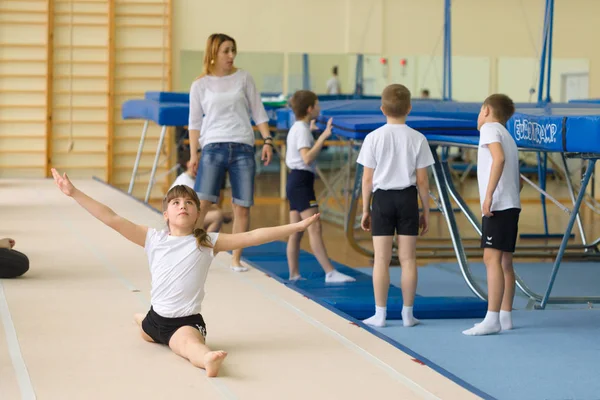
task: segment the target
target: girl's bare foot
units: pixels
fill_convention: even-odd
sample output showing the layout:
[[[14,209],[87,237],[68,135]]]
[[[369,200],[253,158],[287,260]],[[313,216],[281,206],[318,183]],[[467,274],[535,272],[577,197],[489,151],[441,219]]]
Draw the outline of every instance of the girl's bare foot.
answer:
[[[223,361],[227,355],[227,352],[223,351],[212,351],[205,354],[204,359],[204,363],[207,377],[216,377],[218,374],[221,365]]]

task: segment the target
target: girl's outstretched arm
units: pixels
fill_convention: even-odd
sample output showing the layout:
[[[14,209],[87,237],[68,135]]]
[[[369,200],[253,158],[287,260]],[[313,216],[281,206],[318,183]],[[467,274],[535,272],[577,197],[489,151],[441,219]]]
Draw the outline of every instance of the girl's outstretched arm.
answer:
[[[320,214],[316,214],[297,223],[290,224],[273,227],[263,228],[256,229],[248,232],[235,234],[228,234],[220,233],[217,241],[213,248],[215,254],[222,251],[229,251],[258,245],[289,237],[291,234],[305,230],[318,219]]]
[[[79,204],[91,214],[105,224],[118,232],[127,239],[140,246],[144,247],[148,228],[145,226],[137,225],[126,219],[116,214],[112,209],[88,196],[76,188],[70,181],[66,173],[62,177],[53,167],[52,172],[56,184],[63,193],[77,201]]]

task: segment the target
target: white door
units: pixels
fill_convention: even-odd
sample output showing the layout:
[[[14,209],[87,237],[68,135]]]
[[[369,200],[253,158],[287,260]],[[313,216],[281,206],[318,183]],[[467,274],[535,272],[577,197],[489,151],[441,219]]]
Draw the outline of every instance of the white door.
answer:
[[[567,73],[562,75],[562,79],[561,101],[566,102],[577,99],[587,99],[589,95],[589,73]]]

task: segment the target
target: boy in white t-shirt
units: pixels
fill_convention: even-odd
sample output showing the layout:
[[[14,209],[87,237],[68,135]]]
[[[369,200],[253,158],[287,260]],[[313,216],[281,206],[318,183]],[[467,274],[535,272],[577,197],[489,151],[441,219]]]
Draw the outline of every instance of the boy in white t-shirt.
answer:
[[[197,169],[191,167],[190,156],[190,151],[186,149],[180,152],[178,162],[180,166],[184,171],[176,179],[171,186],[170,189],[178,185],[184,185],[193,189],[196,179]],[[225,214],[217,205],[212,204],[203,221],[203,225],[201,228],[208,232],[219,232],[223,223],[230,223],[232,219],[230,214]]]
[[[522,186],[520,180],[519,162],[517,145],[505,126],[515,111],[514,103],[507,95],[495,94],[488,97],[483,103],[478,119],[478,127],[480,135],[477,172],[482,216],[482,230],[481,247],[485,249],[483,257],[487,272],[488,292],[488,311],[484,320],[470,329],[463,331],[464,335],[486,335],[512,329],[512,320],[511,313],[515,291],[515,276],[512,261],[517,239],[519,215],[521,210],[520,193]]]
[[[394,84],[385,88],[382,94],[382,111],[387,118],[387,124],[366,135],[357,162],[364,167],[362,186],[363,212],[361,226],[366,231],[372,231],[374,251],[374,261],[373,280],[376,306],[375,315],[362,322],[377,327],[385,327],[387,312],[387,299],[390,282],[389,271],[394,235],[398,234],[398,255],[402,270],[401,286],[403,299],[402,320],[405,327],[417,325],[420,321],[413,317],[413,308],[417,285],[416,241],[420,228],[422,236],[428,231],[429,211],[429,186],[427,168],[434,163],[433,155],[425,136],[406,125],[406,117],[411,109],[411,93],[404,85]],[[421,200],[423,214],[419,216],[418,196]],[[371,200],[373,196],[372,211]]]
[[[293,223],[309,217],[317,213],[318,209],[314,188],[314,184],[316,169],[315,161],[323,146],[325,140],[331,136],[331,128],[332,120],[330,119],[325,130],[315,142],[310,129],[310,121],[318,116],[320,112],[319,102],[316,94],[310,91],[300,90],[295,93],[291,99],[291,106],[297,120],[290,129],[287,136],[286,165],[290,170],[286,187],[286,193],[290,208],[290,222]],[[312,251],[326,274],[325,281],[329,283],[338,283],[355,281],[355,279],[336,270],[329,259],[322,236],[321,225],[318,221],[308,228],[309,239]],[[294,281],[302,279],[299,270],[299,254],[302,231],[288,237],[287,255],[289,270],[289,280]]]

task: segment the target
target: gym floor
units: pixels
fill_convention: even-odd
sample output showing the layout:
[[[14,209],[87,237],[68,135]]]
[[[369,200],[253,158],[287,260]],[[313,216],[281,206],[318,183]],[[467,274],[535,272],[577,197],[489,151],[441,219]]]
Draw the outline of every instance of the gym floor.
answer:
[[[216,349],[221,347],[229,352],[219,378],[205,379],[203,370],[197,369],[162,346],[144,342],[132,318],[134,313],[148,311],[150,280],[144,251],[95,220],[57,189],[51,180],[3,180],[0,204],[6,215],[2,229],[13,233],[20,249],[30,256],[32,269],[20,279],[0,281],[0,389],[2,399],[47,399],[204,398],[251,399],[362,398],[392,394],[402,399],[477,398],[472,393],[427,367],[416,368],[412,357],[305,298],[254,269],[242,274],[230,272],[227,254],[220,254],[214,262],[207,284],[203,313],[207,322],[208,344]],[[156,227],[163,225],[161,215],[120,192],[97,181],[74,181],[81,189],[127,218]]]
[[[229,254],[222,254],[216,259],[208,281],[204,313],[207,320],[210,345],[230,351],[220,378],[204,380],[203,373],[161,346],[144,343],[131,317],[134,313],[146,311],[149,305],[149,276],[144,252],[92,218],[57,190],[51,180],[2,180],[3,231],[16,239],[18,248],[30,256],[32,269],[21,279],[0,281],[0,307],[0,393],[3,398],[61,398],[142,398],[190,397],[199,393],[208,398],[281,398],[283,392],[290,398],[362,398],[381,395],[404,399],[535,398],[593,398],[594,384],[593,336],[598,327],[584,307],[527,311],[527,300],[517,298],[515,320],[521,329],[483,341],[478,338],[468,341],[460,332],[476,320],[429,320],[420,327],[406,330],[393,321],[388,328],[373,330],[328,310],[254,268],[246,274],[236,274],[227,269]],[[456,260],[418,260],[422,267],[418,293],[425,296],[471,295],[457,271]],[[83,180],[74,182],[84,190],[130,219],[157,227],[163,225],[161,214],[123,193],[98,181]],[[258,197],[278,191],[278,176],[265,174],[257,177],[257,204],[252,210],[252,228],[287,223],[287,205],[276,198]],[[370,259],[351,250],[340,227],[324,221],[324,237],[332,260],[370,274]],[[591,267],[585,274],[565,267],[557,282],[557,290],[570,293],[597,288],[598,275]],[[537,192],[526,187],[523,193],[522,232],[540,232],[541,222]],[[546,283],[548,264],[527,262],[515,267],[529,279],[537,279],[533,286],[538,290]],[[567,219],[563,212],[549,204],[550,232],[561,232]],[[430,235],[447,237],[445,223],[436,212],[432,214]],[[585,207],[582,216],[587,235],[594,239],[600,232],[593,226],[594,214]],[[472,206],[477,206],[475,182],[469,180],[459,189]],[[566,204],[569,199],[561,182],[550,182],[548,190]],[[478,281],[485,286],[485,273],[479,259],[470,259]],[[514,368],[502,367],[507,353],[513,354]],[[530,385],[533,378],[544,381],[545,392]],[[392,284],[399,285],[399,268],[392,268]],[[459,216],[461,232],[470,232],[468,223]],[[585,385],[563,385],[564,380],[583,381]],[[489,360],[472,356],[484,352],[491,355]],[[560,339],[562,351],[550,350]],[[564,277],[576,273],[583,282]],[[548,392],[562,397],[539,397]],[[566,367],[577,359],[578,368]],[[306,238],[302,248],[311,251]],[[226,225],[222,231],[229,232],[232,225]],[[578,330],[565,329],[577,324]],[[227,198],[223,208],[230,209]]]

